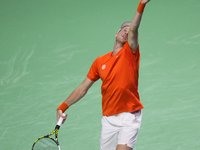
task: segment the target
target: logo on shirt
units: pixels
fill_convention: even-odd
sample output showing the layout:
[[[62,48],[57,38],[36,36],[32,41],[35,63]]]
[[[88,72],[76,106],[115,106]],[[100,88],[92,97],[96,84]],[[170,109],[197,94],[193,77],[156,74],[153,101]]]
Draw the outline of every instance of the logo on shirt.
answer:
[[[102,69],[103,71],[106,67],[105,63],[103,66],[102,64]]]

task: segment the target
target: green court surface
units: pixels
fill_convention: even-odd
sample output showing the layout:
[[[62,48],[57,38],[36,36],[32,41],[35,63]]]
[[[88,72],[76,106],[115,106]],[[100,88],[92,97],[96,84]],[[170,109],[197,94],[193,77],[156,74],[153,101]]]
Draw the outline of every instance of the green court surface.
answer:
[[[112,51],[116,33],[124,21],[133,19],[139,0],[101,0],[97,1],[91,0],[24,0],[1,0],[0,9],[0,125],[0,150],[30,150],[34,141],[39,137],[51,131],[56,123],[56,109],[67,97],[84,79],[93,61],[99,56]],[[134,150],[200,150],[200,38],[200,23],[199,19],[200,11],[200,0],[194,0],[165,0],[151,0],[145,9],[139,32],[139,40],[141,56],[140,68],[139,89],[141,100],[144,106],[142,125]],[[66,123],[62,125],[59,134],[59,139],[62,150],[99,150],[99,143],[102,113],[101,108],[101,97],[100,90],[101,82],[99,79],[91,88],[83,99],[67,110],[68,116]]]

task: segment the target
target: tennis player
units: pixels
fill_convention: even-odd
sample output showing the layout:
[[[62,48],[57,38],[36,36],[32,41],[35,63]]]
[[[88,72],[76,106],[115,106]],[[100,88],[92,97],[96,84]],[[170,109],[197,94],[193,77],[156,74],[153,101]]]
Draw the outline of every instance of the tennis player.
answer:
[[[78,101],[87,93],[88,89],[92,86],[94,82],[101,78],[102,81],[101,91],[102,97],[102,110],[103,114],[102,121],[102,125],[100,141],[100,150],[131,150],[133,149],[137,139],[139,129],[140,129],[142,117],[142,110],[143,106],[140,100],[138,90],[139,65],[140,57],[139,47],[138,40],[138,30],[142,16],[145,6],[150,0],[140,0],[137,10],[133,18],[132,22],[126,22],[122,24],[120,29],[115,35],[115,41],[113,51],[106,54],[97,58],[93,63],[85,79],[70,95],[57,109],[57,120],[62,116],[65,120],[67,116],[62,115],[65,111],[70,106]]]

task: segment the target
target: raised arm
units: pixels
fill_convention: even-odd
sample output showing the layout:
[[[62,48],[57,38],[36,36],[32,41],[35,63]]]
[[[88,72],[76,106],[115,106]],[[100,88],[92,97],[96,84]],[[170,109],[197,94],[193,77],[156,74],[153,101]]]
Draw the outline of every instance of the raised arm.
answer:
[[[128,41],[129,45],[131,48],[133,53],[135,53],[136,48],[137,50],[138,44],[138,30],[142,17],[142,16],[144,9],[145,5],[151,0],[140,0],[137,10],[137,11],[134,16],[131,24],[130,27],[128,35]]]
[[[69,96],[57,109],[57,120],[61,117],[63,117],[65,120],[66,118],[67,117],[62,115],[68,107],[80,100],[83,96],[84,97],[88,90],[92,85],[95,82],[86,77],[84,81],[72,92]]]

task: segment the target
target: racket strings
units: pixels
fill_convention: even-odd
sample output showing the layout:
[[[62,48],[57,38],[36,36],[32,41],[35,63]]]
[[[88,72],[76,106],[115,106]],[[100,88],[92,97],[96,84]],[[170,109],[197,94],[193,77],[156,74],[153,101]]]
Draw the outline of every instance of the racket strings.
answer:
[[[36,143],[34,147],[34,150],[58,150],[58,147],[56,142],[50,138],[43,138],[38,141]]]

